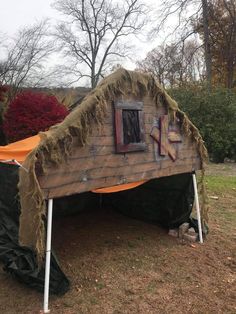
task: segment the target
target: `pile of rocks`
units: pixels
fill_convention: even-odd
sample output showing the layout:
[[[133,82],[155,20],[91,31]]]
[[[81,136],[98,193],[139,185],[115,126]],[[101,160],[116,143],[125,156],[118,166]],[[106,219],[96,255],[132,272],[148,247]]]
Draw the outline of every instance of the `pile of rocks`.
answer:
[[[198,232],[197,234],[192,226],[191,229],[189,223],[185,222],[178,227],[180,228],[174,229],[169,229],[168,235],[178,238],[183,239],[190,242],[196,242],[198,238]]]

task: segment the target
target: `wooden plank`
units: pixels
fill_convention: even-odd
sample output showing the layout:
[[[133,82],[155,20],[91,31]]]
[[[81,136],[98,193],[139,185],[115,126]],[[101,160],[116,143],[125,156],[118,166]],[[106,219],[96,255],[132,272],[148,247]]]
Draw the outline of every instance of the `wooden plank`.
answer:
[[[118,108],[115,111],[115,136],[116,148],[116,152],[120,152],[119,151],[120,146],[123,144],[123,124],[122,113],[122,109]]]
[[[152,123],[160,117],[160,114],[156,112],[152,112],[148,113],[144,110],[142,112],[144,113],[144,117],[145,125],[147,124],[145,123],[150,124],[154,124]],[[109,120],[104,121],[104,125],[108,125],[113,126],[113,122],[112,119],[107,119]]]
[[[101,129],[96,131],[97,132],[92,133],[91,138],[93,138],[107,136],[115,138],[115,128],[112,126],[114,125],[106,124]],[[149,135],[151,130],[153,126],[153,120],[152,123],[146,123],[144,120],[144,134]],[[89,139],[89,142],[91,142],[91,139]]]
[[[186,166],[182,165],[175,168],[171,167],[164,169],[148,171],[130,175],[124,177],[120,176],[119,177],[103,178],[98,179],[85,182],[80,182],[76,181],[69,184],[66,184],[62,186],[58,186],[54,188],[48,189],[43,189],[45,197],[50,198],[55,198],[67,195],[75,194],[80,193],[101,187],[107,187],[124,183],[134,182],[140,180],[145,179],[149,180],[153,178],[159,178],[165,176],[173,175],[181,173],[186,173],[191,172],[193,168],[196,170],[200,169],[200,160],[197,160],[190,165]]]
[[[113,136],[91,136],[89,140],[89,144],[91,144],[91,143],[96,145],[103,146],[110,145],[114,145],[114,142],[115,140]]]
[[[114,145],[108,146],[100,146],[99,143],[96,145],[92,144],[82,147],[73,148],[73,152],[70,158],[68,159],[74,159],[86,157],[90,157],[108,155],[115,155],[115,147]],[[153,143],[149,140],[147,144],[145,153],[152,151],[153,151]],[[142,152],[136,152],[132,153],[128,153],[129,155],[133,155],[137,153],[139,155],[144,153]],[[147,138],[149,139],[150,135],[148,135]]]
[[[105,163],[103,165],[105,166],[97,165],[91,161],[91,163],[81,163],[81,167],[78,169],[74,169],[68,166],[66,169],[63,166],[61,173],[60,171],[53,173],[47,173],[47,175],[39,177],[40,185],[44,188],[48,188],[54,186],[58,184],[69,184],[69,182],[78,181],[83,182],[81,181],[93,180],[104,177],[123,176],[139,173],[142,171],[159,170],[164,169],[168,167],[172,167],[173,169],[179,165],[190,166],[193,162],[193,158],[187,158],[181,162],[181,161],[176,165],[169,159],[158,162],[154,161],[150,162],[151,161],[144,162],[140,159],[138,163],[134,164],[130,164],[132,160],[128,161],[124,161],[123,165],[116,165],[115,161],[112,166],[108,167]],[[152,161],[154,158],[152,156]]]
[[[168,133],[168,137],[169,141],[173,143],[177,143],[182,142],[182,139],[181,134],[176,131],[172,130],[174,131],[169,131]]]
[[[155,104],[148,103],[144,103],[143,108],[142,110],[146,113],[148,114],[152,114],[152,113],[154,114],[158,112],[158,111],[163,112],[159,110],[158,110],[155,105]],[[114,112],[115,108],[113,106],[109,106],[108,111],[107,109],[107,113],[112,114]],[[135,110],[135,108],[123,108],[126,109]]]
[[[170,145],[168,142],[167,147],[168,154],[172,160],[173,161],[175,161],[177,158],[177,153],[175,147],[171,145]]]
[[[162,136],[163,134],[157,127],[153,127],[153,128],[150,135],[152,136],[155,141],[159,144],[159,153],[161,156],[165,156],[168,154],[174,162],[176,160],[177,156],[176,147],[172,146],[168,141],[168,138],[167,141],[164,147],[162,146],[164,145],[162,140]],[[165,154],[163,153],[164,151],[165,153]]]
[[[149,163],[151,162],[145,162],[147,163],[137,164],[131,167],[131,166],[127,164],[120,166],[108,167],[104,166],[100,167],[87,168],[86,165],[82,165],[81,169],[78,171],[71,169],[67,168],[69,171],[61,173],[58,172],[52,175],[47,174],[47,175],[39,177],[40,186],[44,187],[56,186],[56,184],[60,184],[59,181],[60,179],[61,184],[67,184],[72,181],[72,182],[76,180],[81,181],[92,180],[105,177],[109,177],[118,176],[140,172],[140,168],[142,171],[146,171],[159,168],[159,165],[155,162]]]
[[[145,111],[144,110],[145,118],[145,123],[153,123],[153,122],[158,120],[160,118],[160,114],[157,112],[152,112],[148,113]]]
[[[110,154],[92,157],[72,158],[68,160],[67,164],[61,166],[48,169],[47,173],[47,177],[55,175],[59,175],[63,176],[67,174],[81,171],[81,169],[85,170],[101,168],[104,167],[115,168],[123,166],[127,166],[131,167],[135,164],[139,164],[149,162],[154,162],[154,156],[152,152],[146,152],[148,153],[134,154],[116,154],[112,155]]]
[[[155,162],[147,162],[145,163],[133,165],[132,168],[130,165],[117,167],[112,168],[110,167],[106,167],[95,169],[91,169],[87,171],[88,177],[90,178],[109,177],[121,175],[125,175],[135,173],[142,171],[154,170],[158,168],[158,164]]]
[[[99,135],[95,136],[91,136],[89,140],[87,145],[96,145],[100,146],[109,145],[114,145],[115,141],[115,138],[112,136],[104,136]],[[146,140],[150,138],[150,132],[148,133],[144,132],[142,136],[142,140],[146,141]],[[126,145],[121,142],[117,142],[120,140],[116,138],[117,144],[121,144]],[[135,143],[138,144],[140,143]]]
[[[117,144],[116,151],[118,153],[137,152],[135,151],[145,151],[146,149],[146,144],[144,143],[130,143],[128,144]]]
[[[158,143],[160,143],[160,131],[157,127],[153,127],[150,134],[153,139]]]
[[[68,175],[72,172],[79,173],[81,169],[86,170],[92,169],[96,168],[96,169],[104,167],[114,168],[123,166],[124,165],[128,165],[132,168],[137,163],[141,168],[142,163],[151,162],[155,161],[155,153],[153,150],[153,145],[150,145],[149,151],[145,153],[141,152],[130,153],[124,154],[111,154],[110,151],[107,151],[108,147],[104,147],[106,154],[103,154],[104,152],[102,148],[99,152],[96,152],[96,155],[88,157],[85,153],[82,157],[73,158],[75,157],[69,159],[66,165],[62,165],[62,166],[58,168],[54,167],[47,170],[47,177],[49,180],[50,176],[61,176]],[[197,152],[195,151],[192,152],[186,149],[183,153],[181,150],[181,156],[179,156],[175,163],[183,163],[187,160],[198,156]],[[156,161],[159,162],[167,158],[171,165],[174,166],[172,161],[166,157],[160,156],[160,158]]]
[[[178,157],[176,161],[176,163],[179,159],[181,161],[185,159],[186,158],[194,158],[199,156],[199,154],[195,153],[197,152],[192,153],[187,150],[183,152],[184,151],[179,151],[178,149]]]
[[[118,100],[114,102],[114,105],[115,109],[119,109],[136,110],[142,110],[143,108],[143,102],[139,101],[131,100],[133,101],[130,101]]]
[[[167,149],[168,143],[168,128],[169,122],[168,115],[163,115],[165,116],[161,116],[159,120],[160,122],[160,155],[162,156],[166,156],[168,153],[168,147]]]
[[[114,155],[114,146],[93,146],[78,148],[72,156],[68,160],[67,165],[63,165],[58,168],[52,168],[47,171],[48,175],[63,175],[67,173],[76,171],[80,171],[81,168],[86,169],[94,168],[94,164],[98,169],[101,165],[110,166],[120,166],[125,164],[124,160],[124,156],[131,168],[135,164],[139,164],[143,162],[151,162],[155,159],[155,155],[153,143],[148,145],[146,153],[140,152]],[[180,161],[186,157],[191,158],[199,155],[196,150],[194,150],[192,146],[188,147],[186,143],[181,143],[182,148],[178,150],[178,158]],[[158,158],[158,162],[164,158],[162,157]]]
[[[139,117],[139,121],[140,135],[141,141],[144,145],[145,143],[145,124],[144,113],[143,111],[139,111],[138,113]],[[145,146],[144,150],[146,148]]]
[[[115,154],[115,149],[114,145],[105,145],[107,146],[101,145],[103,146],[91,144],[83,147],[74,147],[73,150],[71,157],[69,157],[69,160],[72,159],[82,158],[87,157],[87,158],[96,156],[111,155]]]

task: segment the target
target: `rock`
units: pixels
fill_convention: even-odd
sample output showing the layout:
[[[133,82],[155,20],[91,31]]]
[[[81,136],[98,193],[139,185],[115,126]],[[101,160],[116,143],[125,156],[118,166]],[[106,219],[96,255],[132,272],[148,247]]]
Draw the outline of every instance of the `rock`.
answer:
[[[176,237],[177,238],[179,233],[178,230],[179,229],[169,229],[168,235],[173,236],[171,237]]]
[[[193,227],[192,227],[188,229],[187,234],[195,236],[193,235],[196,235],[196,233]]]
[[[220,198],[217,196],[208,196],[212,199],[217,200]]]
[[[189,227],[189,223],[186,222],[182,224],[179,226],[179,238],[183,238],[183,235],[188,231]]]
[[[197,234],[193,235],[191,235],[187,233],[186,232],[183,236],[183,239],[189,242],[196,242],[197,240],[198,235]]]

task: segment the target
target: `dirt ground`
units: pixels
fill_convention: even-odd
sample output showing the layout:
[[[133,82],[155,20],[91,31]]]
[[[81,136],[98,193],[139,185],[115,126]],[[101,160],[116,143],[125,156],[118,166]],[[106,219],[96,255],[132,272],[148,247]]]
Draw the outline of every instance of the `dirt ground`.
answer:
[[[135,313],[236,313],[236,262],[235,258],[236,248],[236,232],[235,228],[236,218],[236,165],[210,165],[207,172],[208,195],[216,197],[209,199],[210,209],[209,235],[203,245],[198,244],[192,245],[175,238],[168,236],[167,231],[157,226],[123,216],[109,209],[100,209],[61,219],[55,221],[53,227],[53,246],[61,264],[62,268],[71,281],[70,291],[62,297],[51,296],[50,301],[51,313],[65,314],[88,313],[114,314]],[[0,313],[38,313],[42,306],[43,295],[17,282],[0,269]]]
[[[229,177],[234,176],[235,178],[236,174],[236,163],[232,163],[234,162],[230,163],[226,163],[222,164],[223,163],[214,164],[212,163],[207,166],[206,170],[206,174],[212,176],[224,176]]]

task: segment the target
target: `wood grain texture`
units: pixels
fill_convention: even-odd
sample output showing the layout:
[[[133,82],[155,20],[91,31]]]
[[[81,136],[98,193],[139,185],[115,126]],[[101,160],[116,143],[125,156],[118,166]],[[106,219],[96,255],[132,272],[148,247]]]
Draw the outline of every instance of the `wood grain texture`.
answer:
[[[160,123],[160,128],[159,126],[160,132],[160,140],[159,138],[160,144],[160,155],[162,156],[166,156],[168,153],[168,130],[169,122],[168,115],[164,115],[159,118]]]
[[[114,120],[113,104],[110,104],[107,117],[103,126],[99,128],[95,125],[90,137],[84,147],[78,147],[75,139],[73,145],[72,153],[65,164],[48,168],[45,175],[39,177],[39,182],[46,198],[51,197],[59,197],[72,194],[79,193],[102,187],[107,187],[120,184],[133,182],[139,180],[157,178],[197,170],[201,168],[201,162],[196,147],[192,140],[181,134],[182,143],[171,143],[171,147],[176,151],[176,160],[174,161],[166,154],[160,157],[158,146],[150,135],[153,126],[161,116],[166,115],[165,108],[161,107],[157,109],[148,96],[138,101],[143,102],[144,124],[142,127],[144,131],[144,140],[146,147],[146,151],[115,154],[115,129],[113,124]],[[168,133],[168,124],[164,132]]]
[[[43,192],[46,198],[55,198],[68,195],[80,193],[94,189],[102,187],[107,187],[126,183],[133,182],[143,179],[149,180],[155,178],[160,178],[160,177],[173,175],[181,173],[190,172],[194,170],[200,168],[200,160],[196,160],[189,165],[180,165],[174,168],[171,166],[164,168],[155,170],[151,170],[130,175],[124,176],[120,175],[120,176],[107,177],[84,181],[80,182],[76,181],[72,181],[68,184],[60,185],[60,179],[54,188],[46,189],[48,188],[43,188]]]
[[[182,140],[180,133],[179,133],[176,131],[169,131],[168,134],[168,138],[170,142],[175,143],[181,142]]]

